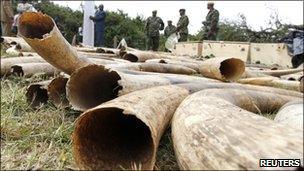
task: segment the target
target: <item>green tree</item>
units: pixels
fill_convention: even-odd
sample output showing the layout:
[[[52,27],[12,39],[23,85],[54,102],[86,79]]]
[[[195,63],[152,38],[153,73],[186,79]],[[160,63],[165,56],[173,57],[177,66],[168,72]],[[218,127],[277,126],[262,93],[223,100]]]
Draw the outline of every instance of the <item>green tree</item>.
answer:
[[[143,17],[137,16],[136,18],[132,19],[125,13],[121,9],[117,12],[106,11],[107,15],[105,22],[106,27],[105,30],[105,46],[109,47],[113,47],[113,40],[115,35],[119,41],[124,38],[129,46],[141,49],[145,49],[145,45],[146,39],[144,31],[144,26],[145,20]],[[37,4],[36,8],[49,15],[55,20],[58,27],[66,39],[71,42],[72,38],[77,31],[79,27],[82,27],[83,19],[83,11],[74,11],[68,7],[64,7],[57,5],[53,3],[48,0],[43,0],[42,2]]]
[[[41,11],[52,17],[56,23],[59,29],[62,33],[65,38],[70,42],[71,42],[74,35],[78,32],[78,28],[82,26],[83,14],[82,12],[78,10],[74,11],[70,8],[68,7],[63,7],[53,3],[48,0],[42,0],[41,2],[36,4],[35,7],[36,9]]]
[[[146,20],[139,16],[135,17],[137,18],[132,19],[125,13],[121,10],[117,11],[119,12],[112,12],[108,11],[105,23],[106,24],[105,35],[105,45],[109,47],[113,47],[113,39],[115,35],[120,41],[123,37],[125,39],[128,45],[128,46],[137,48],[141,49],[145,49],[146,45],[146,39],[144,29],[144,25],[145,21]]]

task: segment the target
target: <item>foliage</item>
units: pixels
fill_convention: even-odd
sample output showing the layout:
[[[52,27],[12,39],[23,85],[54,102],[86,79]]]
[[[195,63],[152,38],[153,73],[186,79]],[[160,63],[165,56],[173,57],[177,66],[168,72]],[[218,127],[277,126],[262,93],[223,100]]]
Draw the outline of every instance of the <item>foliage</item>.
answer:
[[[73,113],[71,110],[57,109],[51,105],[43,106],[36,110],[29,107],[25,97],[26,87],[32,82],[43,80],[43,78],[33,77],[29,79],[25,79],[16,77],[11,77],[8,79],[1,79],[1,160],[1,170],[37,170],[42,168],[51,170],[66,169],[74,165],[72,158],[71,143],[70,136],[72,132],[74,124],[73,123],[78,115]]]
[[[146,39],[144,27],[145,19],[141,18],[143,17],[137,16],[136,18],[132,19],[125,13],[121,10],[117,11],[119,12],[115,12],[107,11],[107,16],[105,22],[106,26],[105,33],[105,45],[109,47],[113,47],[113,40],[115,36],[116,36],[118,40],[125,39],[128,45],[128,46],[133,47],[140,49],[145,49],[146,47]]]
[[[47,0],[45,0],[40,3],[35,4],[35,8],[42,11],[42,12],[47,14],[53,18],[57,25],[59,29],[67,40],[71,42],[74,35],[78,32],[78,28],[82,25],[83,15],[84,14],[80,11],[73,11],[71,8],[67,7],[63,7],[55,4]]]

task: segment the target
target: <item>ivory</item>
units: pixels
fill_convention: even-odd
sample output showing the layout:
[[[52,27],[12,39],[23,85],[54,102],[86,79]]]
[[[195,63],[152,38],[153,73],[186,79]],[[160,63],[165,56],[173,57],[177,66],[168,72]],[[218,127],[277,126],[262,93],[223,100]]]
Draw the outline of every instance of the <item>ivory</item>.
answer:
[[[296,129],[287,127],[262,116],[257,115],[253,113],[274,111],[289,101],[300,99],[289,96],[285,96],[269,93],[253,91],[244,91],[237,89],[213,89],[201,91],[188,96],[179,106],[174,114],[172,121],[172,136],[175,152],[180,169],[191,170],[257,170],[264,169],[259,167],[259,159],[265,158],[276,159],[301,159],[303,162],[303,131]],[[271,169],[287,169],[275,167]]]
[[[114,54],[118,55],[120,53],[120,49],[112,48],[102,47],[102,48],[105,52],[106,53],[110,54]]]
[[[303,132],[303,98],[302,100],[294,101],[288,103],[283,106],[279,111],[274,119],[275,122],[281,123],[289,127],[297,128],[302,130]]]
[[[301,77],[303,77],[303,72],[299,72],[299,73],[292,74],[281,76],[279,77],[284,80],[288,80],[292,81],[299,80],[297,81],[301,80]]]
[[[156,152],[161,136],[167,127],[175,110],[179,104],[189,93],[186,89],[175,86],[162,86],[133,92],[98,106],[85,112],[77,119],[73,135],[73,152],[76,163],[81,170],[109,170],[128,169],[140,168],[144,170],[152,170],[154,165]]]
[[[60,107],[67,107],[69,106],[69,102],[66,97],[66,84],[68,80],[68,76],[61,76],[54,78],[48,85],[47,89],[48,95],[50,102],[54,104],[55,106]]]
[[[86,60],[92,64],[104,65],[115,64],[120,64],[121,62],[113,60],[102,59],[96,58],[86,58]]]
[[[203,61],[200,65],[200,72],[203,76],[220,80],[227,81],[234,81],[240,78],[244,72],[245,70],[245,65],[243,61],[239,59],[235,58],[213,58]]]
[[[198,84],[186,84],[177,86],[170,85],[157,87],[136,91],[117,98],[84,112],[77,120],[73,134],[73,152],[75,160],[79,168],[83,170],[91,169],[94,170],[115,170],[123,168],[126,169],[134,169],[134,165],[145,170],[152,170],[155,162],[155,156],[160,139],[165,130],[168,126],[175,110],[184,98],[190,94],[205,87]]]
[[[303,72],[303,68],[297,68],[293,69],[277,70],[254,70],[246,69],[246,70],[242,77],[245,78],[262,77],[270,76],[277,77],[278,77],[282,76],[296,73],[301,72]]]
[[[14,57],[1,59],[1,76],[5,75],[10,74],[11,68],[14,65],[20,63],[18,64],[31,63],[46,63],[46,61],[44,59],[37,56],[32,56],[30,57]]]
[[[87,46],[85,47],[73,47],[78,51],[82,52],[95,53],[102,53],[113,54],[118,55],[120,50],[118,49],[111,48],[101,47],[91,47]]]
[[[44,81],[30,84],[27,88],[26,91],[26,98],[31,107],[36,107],[42,104],[46,104],[49,101],[58,107],[66,107],[70,104],[66,98],[66,92],[65,88],[67,80],[66,76],[60,76],[50,80]]]
[[[265,77],[271,77],[271,76],[261,73],[253,71],[254,70],[250,70],[246,68],[242,76],[240,77],[243,78],[250,78]]]
[[[95,53],[104,53],[99,47],[99,49],[95,47],[75,47],[76,50],[80,52]]]
[[[59,73],[60,71],[55,68],[51,65],[47,63],[42,63],[43,62],[39,63],[27,63],[15,64],[11,66],[11,75],[21,76],[28,77],[32,76],[32,75],[41,73],[47,75],[51,76]]]
[[[13,45],[11,46],[5,50],[6,55],[11,56],[20,56],[21,51],[21,47],[18,45]]]
[[[120,96],[134,91],[148,88],[163,85],[190,83],[198,83],[203,86],[204,84],[208,88],[214,88],[231,87],[235,86],[240,89],[251,89],[256,91],[271,92],[271,93],[288,95],[298,97],[303,97],[302,93],[293,91],[289,91],[276,88],[258,86],[227,83],[222,83],[222,85],[217,85],[221,83],[216,80],[199,77],[183,75],[154,73],[130,71],[114,71],[98,65],[89,65],[78,70],[72,74],[67,84],[67,97],[74,109],[81,110],[83,111]]]
[[[79,69],[72,74],[67,84],[67,97],[74,108],[78,110],[85,110],[96,106],[102,103],[115,98],[119,95],[127,94],[127,93],[147,88],[163,85],[186,83],[195,82],[218,82],[217,80],[207,79],[208,78],[189,76],[185,75],[153,73],[135,72],[130,72],[135,74],[125,74],[124,71],[114,71],[104,67],[105,66],[91,65]]]
[[[45,66],[46,60],[43,59],[40,55],[36,54],[30,54],[34,56],[18,57],[14,57],[1,59],[1,76],[11,74],[11,67],[17,64],[27,65],[28,67],[27,63],[44,63]],[[117,64],[122,63],[118,60],[111,60],[101,59],[89,58],[85,60],[97,64],[102,65]],[[50,66],[47,67],[50,68]],[[27,53],[26,55],[28,55]]]
[[[34,52],[21,52],[21,54],[20,52],[18,56],[21,57],[21,56],[24,57],[37,56],[41,57],[36,53]]]
[[[3,43],[5,43],[11,45],[18,45],[22,48],[20,50],[23,52],[34,52],[34,51],[29,44],[22,39],[23,38],[13,37],[8,37],[4,36],[2,37],[3,39]]]
[[[293,74],[299,72],[303,72],[303,67],[299,68],[290,69],[278,70],[265,70],[255,71],[255,72],[263,74],[272,76],[277,77],[285,75]]]
[[[114,54],[102,53],[93,53],[78,51],[78,53],[77,51],[78,55],[80,55],[84,57],[91,58],[105,59],[110,60],[118,60],[126,62],[124,63],[129,63],[130,61],[125,60],[121,59],[117,59],[119,58],[118,56]]]
[[[27,103],[32,107],[35,108],[43,104],[47,103],[48,99],[47,87],[51,81],[52,80],[46,80],[48,81],[44,81],[30,84],[27,88],[26,91],[26,95],[25,93]]]
[[[20,36],[42,57],[48,62],[52,65],[68,74],[70,74],[77,69],[87,65],[90,63],[83,59],[79,59],[76,51],[64,38],[58,29],[55,23],[52,18],[45,14],[33,12],[25,12],[20,16],[19,21],[19,26],[18,28]]]
[[[153,72],[162,73],[169,73],[180,74],[191,75],[197,73],[196,71],[190,68],[184,66],[171,64],[153,63],[122,63],[124,64],[119,64],[107,65],[107,67],[114,69],[125,69],[139,71]]]
[[[170,54],[164,54],[148,51],[141,51],[137,50],[139,51],[128,51],[121,54],[123,54],[122,58],[128,60],[132,62],[145,62],[146,60],[153,59],[162,59],[162,58],[178,60],[179,61],[189,61],[191,62],[196,61],[188,57],[175,56]]]
[[[128,60],[132,62],[144,62],[149,59],[156,59],[161,58],[161,56],[155,53],[150,52],[138,51],[129,51],[125,53],[122,58]]]
[[[160,63],[169,64],[180,65],[193,69],[198,72],[199,72],[199,63],[191,62],[187,62],[177,61],[173,59],[148,59],[150,60],[146,60],[145,63]]]
[[[94,56],[94,54],[89,55],[89,54],[75,51],[77,48],[71,46],[64,38],[61,34],[54,22],[49,16],[39,13],[32,12],[28,12],[23,14],[20,18],[20,22],[19,31],[21,35],[36,51],[39,55],[52,65],[68,74],[72,73],[77,69],[93,63],[101,65],[113,64],[122,63],[122,62],[126,63],[126,60],[116,59],[108,58],[110,59],[105,59],[106,57],[98,59],[99,58],[89,58]],[[108,51],[114,51],[113,49],[107,48],[102,48]],[[33,28],[38,31],[31,32]],[[39,23],[35,22],[37,20],[42,20]]]
[[[269,66],[268,66],[264,64],[258,64],[250,63],[246,63],[246,67],[252,67],[266,69],[270,69],[273,67]],[[278,67],[280,67],[279,65]]]
[[[257,85],[266,86],[275,87],[288,90],[301,91],[301,86],[299,81],[295,81],[281,80],[277,78],[273,77],[259,77],[257,78],[249,78],[241,79],[237,81],[238,83],[247,84]]]

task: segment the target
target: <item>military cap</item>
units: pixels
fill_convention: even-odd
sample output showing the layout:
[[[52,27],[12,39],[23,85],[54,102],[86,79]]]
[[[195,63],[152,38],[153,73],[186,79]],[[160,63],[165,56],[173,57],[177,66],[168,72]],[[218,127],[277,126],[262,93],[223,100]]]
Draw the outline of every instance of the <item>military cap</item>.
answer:
[[[206,4],[214,5],[214,2],[210,1]]]
[[[185,9],[181,9],[178,11],[185,11]]]
[[[157,11],[158,10],[153,10],[152,13],[156,13]]]

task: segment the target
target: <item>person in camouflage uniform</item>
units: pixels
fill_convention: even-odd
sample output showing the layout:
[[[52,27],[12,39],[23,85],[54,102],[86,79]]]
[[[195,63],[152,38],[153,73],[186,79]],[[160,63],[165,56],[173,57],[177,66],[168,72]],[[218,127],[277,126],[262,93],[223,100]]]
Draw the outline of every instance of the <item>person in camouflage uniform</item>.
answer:
[[[168,25],[165,27],[164,34],[164,35],[166,39],[172,34],[176,32],[176,28],[173,24],[172,26],[172,21],[170,20],[167,21]],[[166,48],[165,47],[165,52],[169,52],[170,51]]]
[[[188,18],[185,14],[185,9],[181,9],[179,10],[180,14],[180,18],[177,24],[177,26],[176,31],[179,32],[180,36],[180,39],[177,41],[182,42],[187,41],[188,33],[188,28],[187,28],[189,23],[189,19]]]
[[[206,17],[206,21],[203,22],[204,28],[203,40],[216,40],[219,28],[218,27],[219,18],[219,14],[218,10],[214,9],[214,4],[213,2],[209,2],[207,5],[207,9],[209,9],[209,11]]]
[[[163,20],[159,17],[156,16],[157,12],[155,9],[152,13],[152,16],[147,19],[145,27],[148,40],[147,45],[147,49],[150,50],[157,51],[159,47],[159,30],[163,30],[164,29],[164,25]]]
[[[164,36],[167,38],[172,34],[176,32],[176,28],[173,24],[172,26],[172,21],[170,20],[168,20],[167,23],[168,24],[165,28],[164,32]]]

